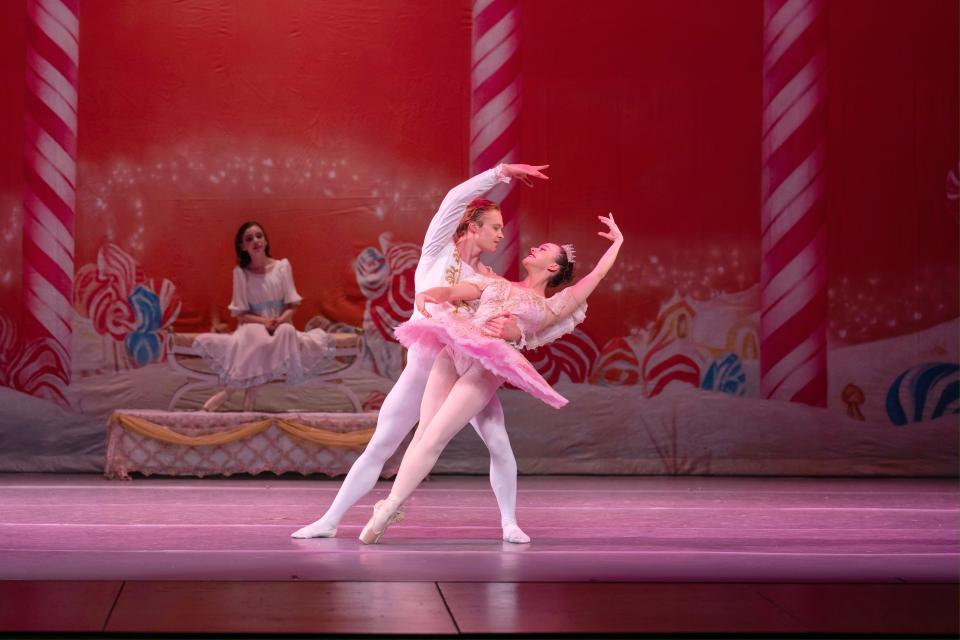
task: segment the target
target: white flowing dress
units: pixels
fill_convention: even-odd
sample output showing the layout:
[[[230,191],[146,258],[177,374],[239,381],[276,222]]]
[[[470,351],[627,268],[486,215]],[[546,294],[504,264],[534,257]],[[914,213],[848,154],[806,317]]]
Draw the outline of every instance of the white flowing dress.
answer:
[[[264,325],[257,323],[243,323],[231,334],[202,334],[195,339],[193,346],[208,365],[219,377],[220,385],[232,388],[248,388],[283,378],[288,384],[297,384],[328,366],[334,354],[334,338],[319,328],[300,333],[289,323],[281,324],[271,336]],[[233,294],[229,309],[233,318],[249,313],[268,318],[279,317],[286,305],[299,302],[303,299],[296,290],[289,261],[283,258],[273,263],[265,274],[257,274],[237,266],[233,273]]]

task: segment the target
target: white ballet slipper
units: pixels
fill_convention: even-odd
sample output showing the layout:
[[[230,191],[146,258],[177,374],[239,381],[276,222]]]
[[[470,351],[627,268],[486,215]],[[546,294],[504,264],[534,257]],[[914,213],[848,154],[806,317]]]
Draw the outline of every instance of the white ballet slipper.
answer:
[[[530,542],[530,537],[522,531],[516,523],[503,524],[502,530],[503,532],[502,537],[504,541],[515,544],[526,544]]]
[[[337,532],[337,526],[332,526],[323,521],[323,518],[316,521],[299,529],[291,534],[292,538],[304,539],[315,538],[328,538],[335,537]]]

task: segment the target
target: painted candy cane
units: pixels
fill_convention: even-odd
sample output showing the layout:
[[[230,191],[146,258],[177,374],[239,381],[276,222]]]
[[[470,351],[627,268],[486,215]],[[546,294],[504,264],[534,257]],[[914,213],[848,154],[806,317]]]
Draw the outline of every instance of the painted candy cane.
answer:
[[[519,4],[518,0],[473,0],[473,36],[471,86],[472,94],[470,160],[473,175],[498,164],[517,162],[519,155],[520,71],[519,48],[520,37]],[[500,244],[494,258],[493,269],[509,278],[516,278],[518,271],[518,223],[517,214],[519,195],[515,181],[508,184],[498,184],[489,194],[489,198],[500,203],[505,223],[504,239]]]
[[[72,307],[72,286],[74,274],[74,232],[77,144],[77,91],[79,48],[79,0],[27,0],[27,27],[25,135],[25,178],[23,236],[23,343],[39,340],[53,343],[62,360],[57,378],[69,384]]]
[[[827,307],[826,229],[824,175],[826,124],[826,12],[824,0],[764,0],[764,12],[762,176],[761,371],[762,396],[820,406],[826,406],[827,380],[826,329]]]

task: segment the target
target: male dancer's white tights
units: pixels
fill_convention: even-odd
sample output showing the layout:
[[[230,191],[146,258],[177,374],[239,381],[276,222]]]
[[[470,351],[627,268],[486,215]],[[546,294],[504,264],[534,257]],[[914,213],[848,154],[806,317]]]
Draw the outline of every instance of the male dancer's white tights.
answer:
[[[291,535],[299,538],[335,536],[337,526],[348,509],[374,488],[386,462],[396,451],[405,437],[420,418],[421,407],[434,359],[415,348],[408,351],[406,366],[385,399],[380,411],[375,432],[365,450],[352,466],[332,504],[320,519]],[[529,538],[516,524],[517,465],[505,427],[502,407],[494,392],[477,412],[468,414],[457,427],[462,427],[470,417],[475,416],[470,421],[490,452],[490,481],[500,509],[504,541],[520,543],[529,542]],[[420,429],[414,439],[419,439]]]

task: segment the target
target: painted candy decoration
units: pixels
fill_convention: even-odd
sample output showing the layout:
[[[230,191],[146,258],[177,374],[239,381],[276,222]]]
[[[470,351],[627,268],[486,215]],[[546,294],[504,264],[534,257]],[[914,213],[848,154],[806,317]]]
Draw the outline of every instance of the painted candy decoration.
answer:
[[[135,329],[124,337],[124,347],[134,366],[141,367],[157,359],[161,356],[165,342],[157,333],[161,326],[162,314],[159,297],[142,285],[137,287],[127,300],[135,312],[136,320]]]
[[[865,421],[866,419],[861,409],[866,399],[865,394],[861,388],[854,384],[850,383],[844,387],[840,398],[847,407],[846,411],[848,416],[856,420]]]
[[[635,385],[639,383],[641,376],[639,359],[625,338],[619,337],[611,340],[604,346],[589,377],[590,384],[617,386]]]
[[[404,366],[404,351],[396,340],[393,331],[399,324],[409,319],[413,311],[415,294],[415,273],[421,250],[420,246],[410,243],[392,243],[391,235],[388,231],[379,237],[380,249],[370,247],[363,250],[355,261],[355,270],[358,284],[367,301],[363,312],[363,327],[366,337],[366,349],[372,359],[374,369],[381,375],[394,379],[398,377]]]
[[[731,353],[711,363],[704,376],[701,384],[701,388],[720,392],[739,397],[743,397],[746,392],[746,375],[741,364],[740,360],[736,354]]]
[[[16,351],[18,344],[18,334],[16,324],[6,314],[0,313],[0,386],[10,386],[9,377],[9,370],[10,364],[16,356]]]
[[[96,264],[87,264],[77,270],[74,283],[74,307],[80,315],[91,320],[94,328],[100,335],[109,335],[116,340],[122,340],[136,328],[136,315],[128,299],[136,287],[144,281],[144,275],[134,259],[114,244],[105,244],[98,252]]]
[[[386,394],[378,390],[376,391],[371,391],[363,402],[362,407],[363,411],[371,412],[375,411],[379,411],[383,403],[386,398]]]
[[[902,426],[912,422],[921,422],[938,418],[945,415],[960,413],[960,365],[953,363],[927,363],[907,370],[899,375],[888,390],[886,401],[887,413],[894,425]]]
[[[65,406],[68,404],[63,392],[69,381],[65,368],[68,356],[54,339],[46,338],[37,338],[25,343],[18,342],[18,331],[16,323],[5,314],[0,313],[0,386],[8,387],[24,393],[49,400]]]
[[[171,326],[173,322],[179,318],[182,306],[180,295],[172,281],[165,278],[161,280],[159,287],[157,287],[153,278],[146,280],[147,290],[156,295],[161,313],[160,324],[158,330]]]
[[[40,338],[23,345],[8,367],[9,386],[24,393],[52,401],[64,406],[69,405],[62,391],[69,382],[63,368],[68,356],[55,340],[48,338]]]
[[[690,340],[691,325],[696,312],[687,301],[676,298],[662,308],[654,325],[649,341],[650,346],[645,352],[641,361],[644,394],[648,397],[654,397],[662,393],[669,385],[678,384],[700,387],[700,354]]]
[[[81,317],[89,318],[96,332],[122,342],[128,361],[138,368],[165,357],[166,341],[161,336],[162,331],[171,326],[181,311],[181,300],[174,284],[166,278],[159,280],[145,278],[142,268],[134,258],[115,245],[106,243],[99,251],[96,264],[87,264],[77,270],[74,285],[74,308]]]
[[[384,293],[388,286],[389,271],[386,259],[382,252],[378,249],[373,247],[367,247],[361,251],[355,260],[354,267],[357,283],[364,297],[371,299],[378,297]]]
[[[552,385],[559,381],[563,373],[574,383],[585,383],[600,354],[599,349],[593,339],[579,328],[572,332],[563,336],[557,340],[535,350],[524,352],[530,362],[546,381]]]
[[[355,268],[358,285],[368,302],[364,313],[364,328],[374,332],[374,340],[378,337],[389,342],[396,342],[393,333],[395,327],[409,318],[414,308],[415,288],[414,277],[421,250],[419,246],[411,243],[391,243],[391,234],[385,233],[379,237],[382,251],[372,247],[365,248],[355,260]]]
[[[369,307],[370,318],[379,333],[389,341],[396,342],[393,331],[398,325],[411,317],[415,302],[415,278],[416,266],[420,256],[420,246],[409,243],[398,243],[390,246],[384,254],[389,273],[388,285],[383,293],[375,299],[370,300]]]
[[[683,340],[676,340],[663,344],[657,345],[644,356],[643,367],[644,391],[647,397],[654,397],[661,394],[667,387],[673,384],[679,384],[699,387],[701,368],[691,347]]]

